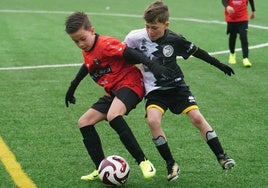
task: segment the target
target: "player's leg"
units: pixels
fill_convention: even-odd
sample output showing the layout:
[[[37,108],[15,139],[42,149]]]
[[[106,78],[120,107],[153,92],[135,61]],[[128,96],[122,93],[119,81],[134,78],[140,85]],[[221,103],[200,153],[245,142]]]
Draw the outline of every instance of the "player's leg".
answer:
[[[175,161],[172,155],[167,141],[166,136],[161,126],[161,122],[164,111],[161,107],[154,105],[152,105],[147,107],[147,119],[148,123],[152,136],[152,140],[154,144],[161,156],[165,161],[167,166],[168,175],[167,176],[168,181],[172,181],[178,178],[179,176],[179,167],[177,163]]]
[[[245,22],[241,22],[241,24],[239,26],[239,33],[241,44],[243,56],[243,65],[246,67],[251,67],[252,65],[249,60],[248,57],[249,53],[248,44],[248,23],[246,20]]]
[[[236,43],[237,33],[233,32],[235,33],[230,33],[229,36],[229,49],[231,54],[235,54],[235,47]]]
[[[97,102],[93,104],[91,108],[80,117],[78,121],[78,125],[80,129],[80,131],[83,137],[83,141],[88,153],[95,165],[95,170],[91,173],[85,176],[80,177],[82,180],[86,180],[88,181],[98,179],[98,170],[97,170],[100,163],[105,156],[102,148],[101,141],[97,132],[94,126],[98,122],[106,119],[106,115],[110,106],[112,99],[106,96],[100,98]]]
[[[228,63],[231,64],[236,64],[236,59],[235,48],[237,35],[236,26],[234,23],[227,23],[227,34],[229,35],[228,42],[229,49],[230,53],[229,55],[229,59]]]
[[[218,161],[224,170],[234,167],[235,163],[236,162],[225,154],[222,146],[216,133],[208,123],[198,109],[193,109],[186,113],[194,126],[199,129],[200,132],[203,138],[207,143],[217,158]]]
[[[129,152],[133,157],[139,165],[142,171],[145,178],[150,178],[154,176],[156,172],[156,171],[152,163],[148,160],[147,159],[145,155],[137,141],[133,133],[125,120],[124,121],[123,115],[127,114],[139,103],[141,99],[131,90],[127,88],[122,88],[121,90],[116,92],[116,96],[113,100],[107,115],[107,119],[112,128],[117,132],[121,141]]]
[[[81,177],[82,180],[84,180],[88,181],[98,179],[98,172],[97,170],[100,163],[104,158],[104,154],[99,136],[94,126],[96,123],[106,118],[106,114],[104,114],[92,108],[89,109],[89,110],[82,115],[78,121],[78,125],[83,138],[83,142],[85,146],[90,157],[94,163],[95,165],[95,170],[91,173],[87,175]]]

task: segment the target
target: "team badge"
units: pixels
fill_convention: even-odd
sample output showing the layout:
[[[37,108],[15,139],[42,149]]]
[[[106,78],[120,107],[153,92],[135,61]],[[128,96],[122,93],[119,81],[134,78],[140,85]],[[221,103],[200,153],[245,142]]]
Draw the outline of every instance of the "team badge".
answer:
[[[163,53],[165,57],[171,57],[174,51],[173,47],[171,45],[167,45],[163,47]]]

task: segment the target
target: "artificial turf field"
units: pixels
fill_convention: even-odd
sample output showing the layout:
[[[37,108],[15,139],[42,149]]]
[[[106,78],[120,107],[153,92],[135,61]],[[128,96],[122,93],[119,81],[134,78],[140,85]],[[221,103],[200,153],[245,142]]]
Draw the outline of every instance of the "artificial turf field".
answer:
[[[80,133],[76,125],[81,114],[105,92],[88,77],[82,82],[76,92],[77,103],[66,109],[64,102],[65,92],[82,62],[81,52],[64,32],[64,22],[66,17],[74,11],[84,11],[88,13],[97,33],[114,36],[122,40],[130,30],[145,27],[142,19],[143,9],[153,1],[145,0],[78,0],[74,1],[52,0],[40,1],[0,0],[0,106],[1,110],[0,117],[0,188],[11,188],[15,187],[66,188],[105,187],[100,181],[84,182],[80,180],[80,176],[89,173],[94,167],[85,150]],[[267,136],[268,78],[267,62],[268,56],[268,32],[267,13],[268,5],[265,0],[256,0],[255,5],[257,10],[255,19],[250,22],[249,33],[250,59],[253,64],[252,68],[243,68],[242,63],[242,52],[237,50],[237,64],[232,66],[235,72],[234,76],[228,77],[215,68],[200,60],[193,58],[186,60],[178,59],[186,80],[196,98],[201,111],[217,133],[227,154],[234,158],[237,164],[236,168],[228,173],[223,172],[211,151],[201,138],[197,129],[193,127],[185,115],[175,116],[168,111],[163,118],[163,127],[166,132],[171,149],[181,168],[181,177],[173,182],[167,182],[165,164],[153,145],[144,115],[144,101],[139,104],[126,119],[147,156],[154,164],[157,170],[156,176],[151,180],[144,180],[139,168],[119,140],[116,134],[105,121],[96,126],[100,134],[106,155],[117,154],[127,159],[131,169],[130,177],[123,187],[152,187],[156,188],[173,187],[189,188],[194,187],[242,187],[268,187]],[[220,1],[166,0],[170,8],[171,20],[170,28],[209,52],[224,63],[228,61],[228,48],[225,23],[223,17],[223,8]],[[237,48],[240,48],[240,42],[237,38]]]

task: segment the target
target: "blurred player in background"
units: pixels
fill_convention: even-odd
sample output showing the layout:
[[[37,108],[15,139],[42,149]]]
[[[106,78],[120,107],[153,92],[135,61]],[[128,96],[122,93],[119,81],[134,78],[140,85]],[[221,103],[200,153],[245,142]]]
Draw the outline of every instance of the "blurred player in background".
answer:
[[[235,47],[237,35],[238,33],[240,38],[242,48],[243,58],[243,65],[246,67],[251,67],[252,65],[248,58],[249,54],[248,43],[248,22],[249,18],[248,11],[248,1],[250,4],[252,12],[250,16],[250,20],[255,18],[255,11],[254,0],[222,0],[222,3],[225,8],[225,12],[224,12],[226,23],[227,21],[227,34],[229,34],[229,42],[228,40],[230,54],[229,55],[229,64],[236,64],[236,60]]]
[[[161,156],[165,160],[167,167],[167,178],[169,182],[178,178],[180,170],[178,165],[173,157],[167,142],[167,138],[161,126],[161,122],[165,111],[169,109],[173,113],[178,115],[182,113],[186,114],[192,123],[200,132],[203,138],[209,146],[215,155],[218,161],[223,169],[230,169],[235,166],[235,161],[226,155],[218,138],[216,133],[203,116],[199,110],[195,99],[184,80],[183,72],[177,63],[177,56],[181,56],[187,60],[191,55],[202,60],[219,69],[229,76],[235,73],[232,69],[207,53],[207,52],[188,41],[184,37],[169,30],[169,11],[167,6],[160,1],[156,1],[147,7],[144,12],[145,28],[131,31],[126,37],[124,42],[130,47],[140,51],[155,62],[168,68],[171,76],[167,78],[156,78],[147,66],[142,65],[141,69],[144,79],[146,94],[145,98],[146,102],[145,106],[147,119],[152,136],[152,140]]]

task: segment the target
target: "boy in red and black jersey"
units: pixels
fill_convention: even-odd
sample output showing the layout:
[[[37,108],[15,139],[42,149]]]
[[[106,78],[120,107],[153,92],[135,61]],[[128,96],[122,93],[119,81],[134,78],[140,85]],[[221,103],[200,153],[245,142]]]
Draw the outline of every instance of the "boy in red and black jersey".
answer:
[[[83,141],[88,153],[95,165],[95,170],[91,173],[80,178],[83,180],[94,180],[98,178],[98,166],[105,157],[99,136],[94,125],[103,120],[107,120],[112,128],[117,132],[121,141],[129,152],[135,159],[139,165],[145,178],[150,178],[154,176],[156,171],[153,165],[145,156],[136,139],[123,116],[128,114],[144,97],[144,88],[141,71],[133,64],[139,62],[147,65],[156,77],[165,77],[166,67],[155,64],[148,58],[138,51],[128,47],[117,39],[111,37],[99,35],[94,32],[94,28],[91,23],[86,14],[82,12],[75,12],[67,18],[65,31],[82,51],[84,62],[71,84],[66,93],[65,102],[68,108],[70,103],[75,104],[75,99],[74,94],[77,87],[81,81],[89,74],[96,83],[104,88],[106,95],[102,97],[95,103],[82,115],[78,121],[78,125],[83,137]]]
[[[239,34],[242,48],[243,58],[243,65],[246,67],[251,67],[252,65],[249,60],[248,58],[249,54],[248,43],[248,38],[247,34],[248,30],[248,22],[249,18],[248,13],[248,1],[250,4],[252,12],[250,16],[250,20],[255,18],[255,9],[254,0],[222,0],[222,3],[225,8],[224,15],[225,15],[225,19],[227,23],[227,34],[229,34],[229,51],[230,49],[229,62],[231,64],[236,64],[235,44],[236,42],[237,34]]]

